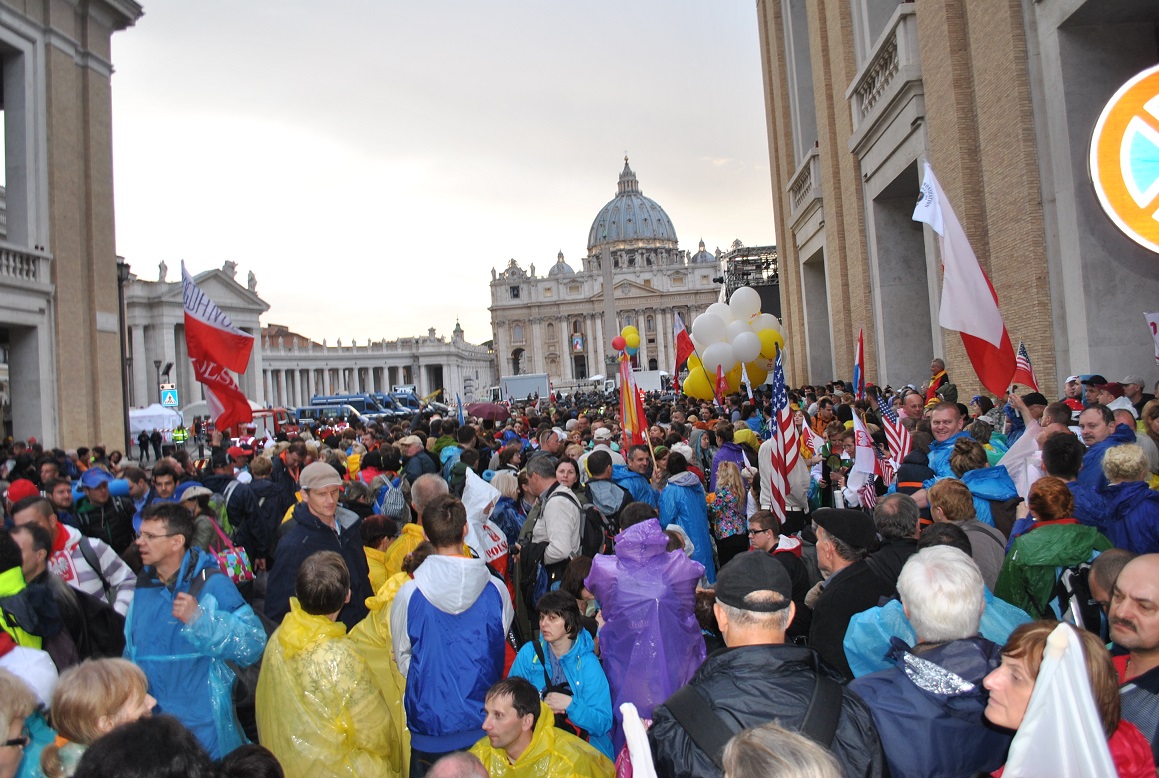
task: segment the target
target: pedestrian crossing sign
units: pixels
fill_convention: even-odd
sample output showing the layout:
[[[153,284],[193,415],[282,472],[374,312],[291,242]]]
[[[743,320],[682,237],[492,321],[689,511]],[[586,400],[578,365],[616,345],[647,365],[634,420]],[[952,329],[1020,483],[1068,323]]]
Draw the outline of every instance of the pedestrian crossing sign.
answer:
[[[179,403],[178,400],[178,393],[176,389],[165,389],[161,391],[161,403],[163,407],[177,407]]]

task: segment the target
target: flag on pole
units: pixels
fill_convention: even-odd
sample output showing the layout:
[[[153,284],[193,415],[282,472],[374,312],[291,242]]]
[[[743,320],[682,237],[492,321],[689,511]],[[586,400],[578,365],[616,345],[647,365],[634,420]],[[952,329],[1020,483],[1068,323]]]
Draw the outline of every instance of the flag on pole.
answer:
[[[808,460],[818,454],[825,444],[825,440],[817,433],[812,428],[810,424],[805,424],[802,430],[800,447]]]
[[[1157,364],[1159,364],[1159,313],[1145,313],[1145,318],[1149,330],[1155,342],[1155,359]]]
[[[855,399],[863,399],[865,388],[865,375],[864,346],[863,329],[859,329],[859,333],[855,353],[853,372],[853,379]]]
[[[800,457],[798,436],[793,421],[794,410],[789,406],[780,349],[778,349],[774,367],[772,382],[772,402],[773,426],[771,439],[770,509],[782,524],[785,520],[786,497],[790,491],[788,476]]]
[[[1016,354],[1015,371],[1010,383],[1024,385],[1038,392],[1038,387],[1036,378],[1028,352],[1023,342],[1020,340]]]
[[[754,394],[749,377],[747,373],[747,369],[744,363],[742,363],[742,380],[746,387],[748,396],[750,400],[754,400]]]
[[[695,350],[692,340],[685,327],[680,315],[677,311],[674,316],[675,354],[675,366],[673,372],[674,377],[679,374],[680,369],[687,361],[689,356],[693,354]]]
[[[902,424],[898,415],[891,405],[879,391],[875,396],[891,455],[899,467],[911,450],[912,442],[908,429]]]
[[[198,382],[203,383],[207,403],[217,429],[224,431],[235,424],[253,421],[252,407],[230,372],[243,373],[249,363],[254,337],[233,326],[232,320],[200,289],[181,262],[186,346]]]
[[[628,448],[634,445],[647,443],[647,421],[644,411],[641,393],[637,387],[628,357],[623,353],[620,357],[620,411],[622,431],[622,443],[625,456]]]
[[[969,359],[982,384],[995,395],[1004,396],[1015,370],[1015,353],[1001,315],[996,292],[980,266],[964,231],[927,161],[926,161],[920,199],[913,214],[913,219],[928,224],[938,236],[943,268],[943,281],[939,315],[940,327],[960,332]]]
[[[465,424],[464,407],[459,393],[456,393],[456,401],[458,408],[458,421],[460,426],[464,426]]]
[[[716,372],[716,377],[714,385],[714,394],[716,395],[717,403],[723,408],[725,404],[724,399],[729,393],[728,383],[723,370],[722,366],[718,365]]]

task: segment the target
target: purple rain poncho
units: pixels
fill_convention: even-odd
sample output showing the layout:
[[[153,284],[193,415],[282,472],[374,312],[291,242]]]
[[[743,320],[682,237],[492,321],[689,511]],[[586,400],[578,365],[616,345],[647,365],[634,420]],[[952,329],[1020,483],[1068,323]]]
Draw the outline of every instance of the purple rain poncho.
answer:
[[[619,707],[624,702],[634,703],[641,717],[651,719],[653,709],[686,683],[705,659],[705,645],[695,614],[695,588],[705,570],[701,564],[688,558],[682,551],[666,552],[668,538],[655,518],[627,528],[616,537],[615,554],[596,556],[585,585],[600,603],[605,623],[599,634],[601,659],[609,682],[616,721],[614,732],[617,748],[623,743]]]

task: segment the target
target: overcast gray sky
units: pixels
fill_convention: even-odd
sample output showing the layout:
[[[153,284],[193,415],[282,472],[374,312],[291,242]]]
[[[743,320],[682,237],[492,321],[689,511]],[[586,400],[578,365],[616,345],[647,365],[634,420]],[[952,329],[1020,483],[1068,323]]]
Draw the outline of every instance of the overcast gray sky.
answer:
[[[682,249],[726,247],[736,237],[749,246],[775,242],[755,9],[753,0],[591,0],[581,3],[522,0],[403,2],[395,0],[144,0],[145,15],[136,26],[114,36],[113,99],[117,248],[140,277],[153,280],[163,259],[174,281],[182,258],[194,273],[235,260],[242,283],[251,269],[270,308],[263,322],[285,324],[309,337],[347,342],[422,334],[432,325],[448,336],[458,317],[472,342],[490,340],[489,273],[514,258],[545,273],[560,249],[578,270],[592,219],[613,194],[626,151],[645,194],[661,204],[673,220]]]

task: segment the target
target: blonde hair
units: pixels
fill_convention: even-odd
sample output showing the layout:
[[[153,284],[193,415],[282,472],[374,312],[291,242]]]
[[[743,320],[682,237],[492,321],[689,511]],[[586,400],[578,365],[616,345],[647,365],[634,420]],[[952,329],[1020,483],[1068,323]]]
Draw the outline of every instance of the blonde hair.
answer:
[[[125,704],[132,700],[144,698],[148,691],[148,681],[143,671],[136,665],[126,659],[109,658],[83,661],[61,674],[51,701],[52,725],[57,732],[71,742],[87,746],[106,733],[107,729],[101,726],[101,719],[113,719]],[[51,745],[42,750],[40,767],[48,778],[60,778],[66,774],[57,746]]]
[[[4,727],[1,731],[6,732],[13,721],[18,720],[23,721],[37,709],[37,700],[36,696],[26,683],[18,677],[6,670],[0,670],[0,726]]]
[[[721,461],[717,469],[716,478],[716,486],[718,490],[722,486],[727,487],[735,499],[743,499],[745,492],[743,481],[738,466],[733,461]]]
[[[501,495],[513,499],[517,498],[519,490],[518,478],[513,473],[507,472],[496,472],[489,484],[499,491]]]
[[[1103,471],[1108,480],[1115,483],[1142,481],[1150,471],[1150,466],[1145,453],[1138,444],[1125,444],[1109,448],[1105,453],[1102,464]]]

